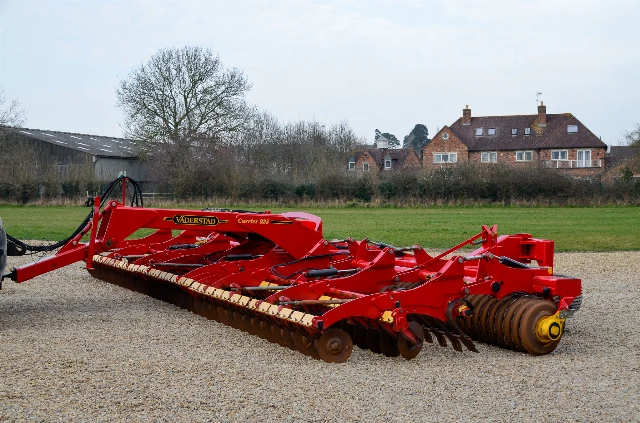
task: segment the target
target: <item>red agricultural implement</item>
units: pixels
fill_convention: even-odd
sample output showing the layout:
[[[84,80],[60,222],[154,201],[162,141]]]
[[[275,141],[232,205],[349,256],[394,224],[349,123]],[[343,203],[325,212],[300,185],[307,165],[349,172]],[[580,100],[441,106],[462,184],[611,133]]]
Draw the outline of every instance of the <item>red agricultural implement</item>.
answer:
[[[14,269],[5,276],[19,283],[81,260],[94,277],[164,300],[225,324],[328,362],[344,362],[351,354],[353,345],[390,357],[415,358],[426,342],[477,352],[473,340],[535,355],[547,354],[555,349],[563,335],[566,318],[572,316],[581,304],[581,280],[553,273],[554,241],[535,239],[528,234],[497,235],[497,228],[485,226],[476,235],[434,257],[418,245],[403,248],[352,238],[330,241],[323,238],[321,219],[311,214],[210,210],[156,209],[126,206],[126,180],[120,179],[122,199],[95,198],[89,215],[81,227],[52,256]],[[133,236],[140,229],[154,229],[150,235],[138,239]],[[9,252],[26,246],[10,237]],[[463,255],[462,248],[475,245],[475,251]],[[0,222],[0,249],[4,233]]]

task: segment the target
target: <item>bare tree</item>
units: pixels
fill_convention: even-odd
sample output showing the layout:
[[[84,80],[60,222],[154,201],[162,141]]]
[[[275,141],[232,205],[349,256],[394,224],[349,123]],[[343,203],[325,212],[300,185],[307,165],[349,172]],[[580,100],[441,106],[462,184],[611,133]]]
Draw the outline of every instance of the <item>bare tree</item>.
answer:
[[[213,54],[210,49],[186,46],[182,48],[161,49],[146,63],[134,69],[127,79],[121,81],[116,90],[118,104],[125,114],[124,130],[127,137],[156,144],[168,143],[181,145],[180,150],[188,149],[194,143],[206,140],[223,140],[245,126],[251,114],[251,108],[246,104],[245,96],[251,86],[243,72],[235,68],[225,69],[218,56]]]
[[[15,99],[7,104],[8,101],[6,97],[4,89],[0,85],[0,126],[22,126],[26,120],[26,111],[21,108],[19,101]]]
[[[640,154],[640,124],[636,124],[633,130],[624,133],[625,138],[629,146],[631,146],[633,150],[636,155]]]

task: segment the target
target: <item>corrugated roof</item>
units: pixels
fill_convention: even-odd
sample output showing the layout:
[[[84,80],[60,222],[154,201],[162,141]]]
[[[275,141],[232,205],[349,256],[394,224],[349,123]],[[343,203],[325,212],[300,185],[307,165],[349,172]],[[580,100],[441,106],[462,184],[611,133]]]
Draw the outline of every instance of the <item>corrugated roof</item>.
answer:
[[[542,127],[537,124],[538,115],[491,116],[481,117],[471,117],[471,125],[463,125],[461,117],[448,128],[467,146],[470,151],[495,151],[531,149],[566,148],[607,148],[607,146],[576,118],[570,113],[563,114],[546,114],[546,126]],[[578,125],[578,133],[568,133],[567,125]],[[483,129],[481,136],[477,136],[476,132],[479,128]],[[495,135],[489,135],[489,129],[495,129]],[[530,135],[525,134],[525,128],[530,128]],[[512,135],[512,129],[517,129],[517,135]]]
[[[136,143],[132,140],[114,137],[62,132],[36,129],[11,127],[7,129],[24,136],[35,139],[55,145],[90,154],[95,156],[108,157],[133,158],[137,157]]]

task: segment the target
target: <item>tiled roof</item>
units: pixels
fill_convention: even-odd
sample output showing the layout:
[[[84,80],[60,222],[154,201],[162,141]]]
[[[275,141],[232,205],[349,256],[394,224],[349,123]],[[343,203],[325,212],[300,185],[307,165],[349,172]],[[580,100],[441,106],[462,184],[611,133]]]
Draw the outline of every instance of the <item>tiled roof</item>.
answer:
[[[72,133],[24,128],[9,127],[11,128],[5,128],[18,134],[55,145],[90,154],[95,156],[129,158],[137,158],[135,141],[121,138]]]
[[[625,159],[630,159],[634,157],[634,152],[632,146],[611,146],[608,154],[607,152],[607,157],[613,157]]]
[[[384,167],[384,160],[387,155],[395,162],[394,164],[398,166],[402,166],[410,155],[416,153],[411,149],[383,149],[370,148],[363,150],[355,151],[351,153],[351,157],[353,157],[357,160],[360,156],[366,152],[370,156],[371,156],[379,167]]]
[[[607,148],[606,144],[597,137],[572,114],[546,114],[546,126],[542,127],[537,124],[538,115],[491,116],[483,117],[471,117],[471,125],[463,125],[461,117],[448,128],[468,147],[469,151],[510,150],[560,148]],[[578,133],[568,133],[567,125],[578,125]],[[477,128],[483,128],[483,136],[476,136]],[[488,135],[489,128],[495,129],[495,135]],[[525,128],[530,128],[530,135],[525,135]],[[512,135],[512,129],[517,129],[517,135]]]

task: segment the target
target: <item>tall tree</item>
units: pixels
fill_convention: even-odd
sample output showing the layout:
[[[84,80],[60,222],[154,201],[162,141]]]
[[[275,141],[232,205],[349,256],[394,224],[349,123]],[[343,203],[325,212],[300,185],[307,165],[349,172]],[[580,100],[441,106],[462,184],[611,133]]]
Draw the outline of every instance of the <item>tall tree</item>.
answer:
[[[421,152],[424,147],[430,140],[428,137],[428,130],[426,126],[422,124],[416,124],[410,134],[404,137],[403,148],[413,148],[416,153],[420,156]]]
[[[124,126],[125,136],[138,140],[156,143],[169,143],[181,145],[183,150],[196,142],[204,140],[223,140],[239,131],[247,122],[251,114],[251,109],[247,104],[245,97],[251,86],[243,72],[235,68],[226,69],[218,56],[213,54],[211,50],[198,47],[187,46],[182,48],[162,49],[152,56],[148,62],[134,69],[126,79],[121,80],[116,90],[118,105],[125,113]]]
[[[629,146],[631,146],[634,151],[636,155],[640,154],[640,124],[636,124],[633,130],[626,132],[624,136]]]
[[[15,99],[10,102],[9,103],[3,87],[0,86],[0,125],[9,126],[22,126],[26,120],[26,114],[25,110],[21,108],[19,101]]]
[[[394,134],[388,133],[382,133],[383,136],[389,140],[389,148],[396,148],[400,146],[400,142]]]

